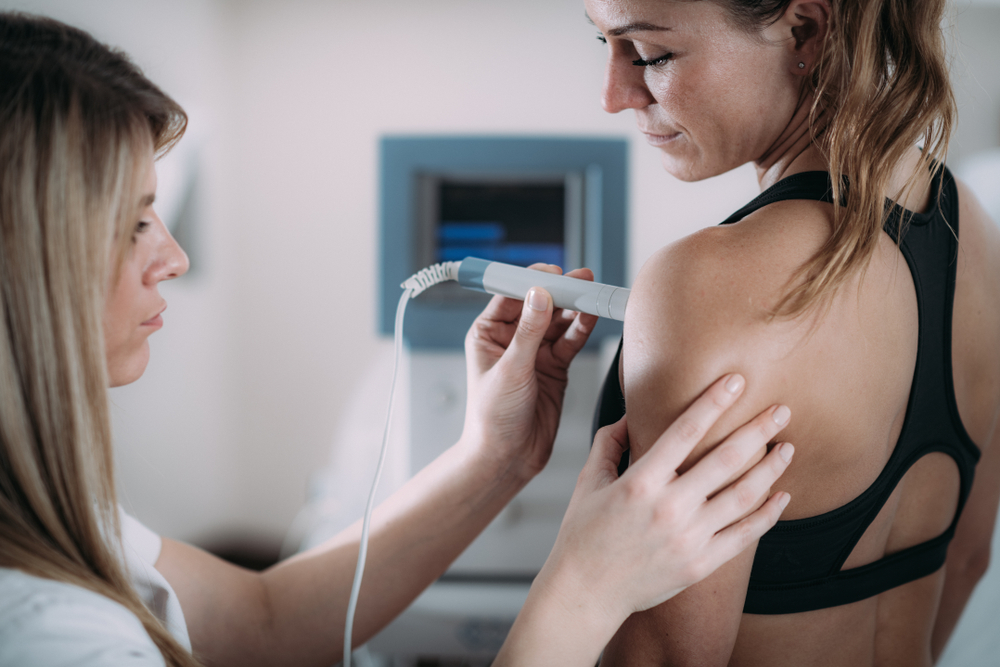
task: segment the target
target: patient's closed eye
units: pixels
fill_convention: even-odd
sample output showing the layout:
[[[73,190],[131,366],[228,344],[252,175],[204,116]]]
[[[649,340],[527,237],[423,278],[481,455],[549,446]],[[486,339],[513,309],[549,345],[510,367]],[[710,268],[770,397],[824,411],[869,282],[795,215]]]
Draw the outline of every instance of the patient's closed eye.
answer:
[[[669,52],[657,58],[649,60],[645,60],[641,58],[633,60],[632,64],[636,66],[647,67],[663,64],[672,59],[674,54]]]

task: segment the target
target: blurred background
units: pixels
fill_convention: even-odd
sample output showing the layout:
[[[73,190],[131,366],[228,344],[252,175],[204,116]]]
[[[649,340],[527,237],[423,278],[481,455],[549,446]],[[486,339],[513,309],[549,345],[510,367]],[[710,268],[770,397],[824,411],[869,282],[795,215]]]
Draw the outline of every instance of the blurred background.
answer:
[[[148,75],[190,112],[190,133],[161,167],[161,200],[193,262],[190,274],[161,288],[169,304],[164,329],[151,339],[152,361],[142,381],[112,391],[122,505],[157,532],[220,552],[273,560],[305,498],[312,474],[332,464],[348,465],[367,487],[379,443],[337,441],[359,391],[392,346],[376,333],[378,248],[378,140],[384,134],[499,134],[618,137],[629,140],[627,276],[630,280],[656,248],[723,218],[758,193],[754,172],[746,167],[704,182],[683,185],[663,172],[656,153],[635,129],[632,114],[607,115],[598,104],[605,53],[578,0],[26,0],[2,0],[0,7],[48,15],[85,29],[129,53]],[[949,15],[952,68],[960,115],[949,161],[956,168],[985,161],[1000,142],[1000,0],[956,0]],[[389,384],[375,384],[373,414],[382,415]]]

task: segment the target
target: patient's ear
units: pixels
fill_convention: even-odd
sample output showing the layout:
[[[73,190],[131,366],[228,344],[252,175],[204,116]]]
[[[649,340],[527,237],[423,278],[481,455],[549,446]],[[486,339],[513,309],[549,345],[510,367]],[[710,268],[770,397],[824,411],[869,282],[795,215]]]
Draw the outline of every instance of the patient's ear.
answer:
[[[828,0],[792,0],[780,18],[766,30],[769,37],[776,39],[785,44],[789,70],[794,74],[805,75],[810,73],[817,60],[828,31],[831,8]]]

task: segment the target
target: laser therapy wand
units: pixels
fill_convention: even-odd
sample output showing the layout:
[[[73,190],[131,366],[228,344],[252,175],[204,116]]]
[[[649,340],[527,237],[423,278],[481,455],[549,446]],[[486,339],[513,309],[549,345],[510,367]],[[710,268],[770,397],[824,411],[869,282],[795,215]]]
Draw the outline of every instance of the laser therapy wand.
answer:
[[[630,289],[613,286],[529,269],[500,262],[493,262],[469,256],[460,262],[444,262],[424,269],[408,279],[401,285],[405,289],[412,289],[415,296],[431,286],[450,280],[456,281],[465,288],[523,300],[532,286],[545,288],[552,295],[554,307],[583,312],[623,322]]]

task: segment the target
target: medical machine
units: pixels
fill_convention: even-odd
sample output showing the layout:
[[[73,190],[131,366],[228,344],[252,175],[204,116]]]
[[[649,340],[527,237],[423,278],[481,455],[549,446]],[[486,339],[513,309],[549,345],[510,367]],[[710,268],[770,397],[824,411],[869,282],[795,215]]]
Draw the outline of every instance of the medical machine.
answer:
[[[602,316],[586,348],[571,365],[559,434],[548,466],[507,507],[440,578],[395,621],[367,644],[367,650],[382,656],[487,659],[496,654],[552,546],[591,443],[591,424],[600,385],[617,345],[628,294],[625,284],[626,212],[626,141],[615,139],[508,137],[385,137],[381,144],[381,247],[379,331],[389,337],[401,320],[406,350],[396,399],[396,439],[403,439],[411,476],[460,438],[464,418],[465,376],[464,336],[490,297],[473,289],[522,298],[532,285],[548,288],[556,303]],[[538,262],[558,264],[567,270],[584,266],[594,270],[596,284],[519,268]],[[319,528],[303,544],[315,544],[327,535]],[[377,456],[377,442],[364,443],[371,456]],[[415,298],[400,300],[405,287]],[[400,459],[398,446],[390,467]]]
[[[402,281],[424,268],[443,261],[460,261],[468,256],[522,266],[538,262],[558,264],[566,270],[586,266],[594,271],[595,281],[621,287],[625,280],[626,141],[617,139],[498,137],[384,137],[381,146],[380,332],[390,337]],[[409,350],[461,350],[466,330],[489,299],[447,283],[430,291],[409,305],[404,332]],[[597,349],[601,339],[621,333],[619,323],[601,322],[591,338],[591,349]]]

